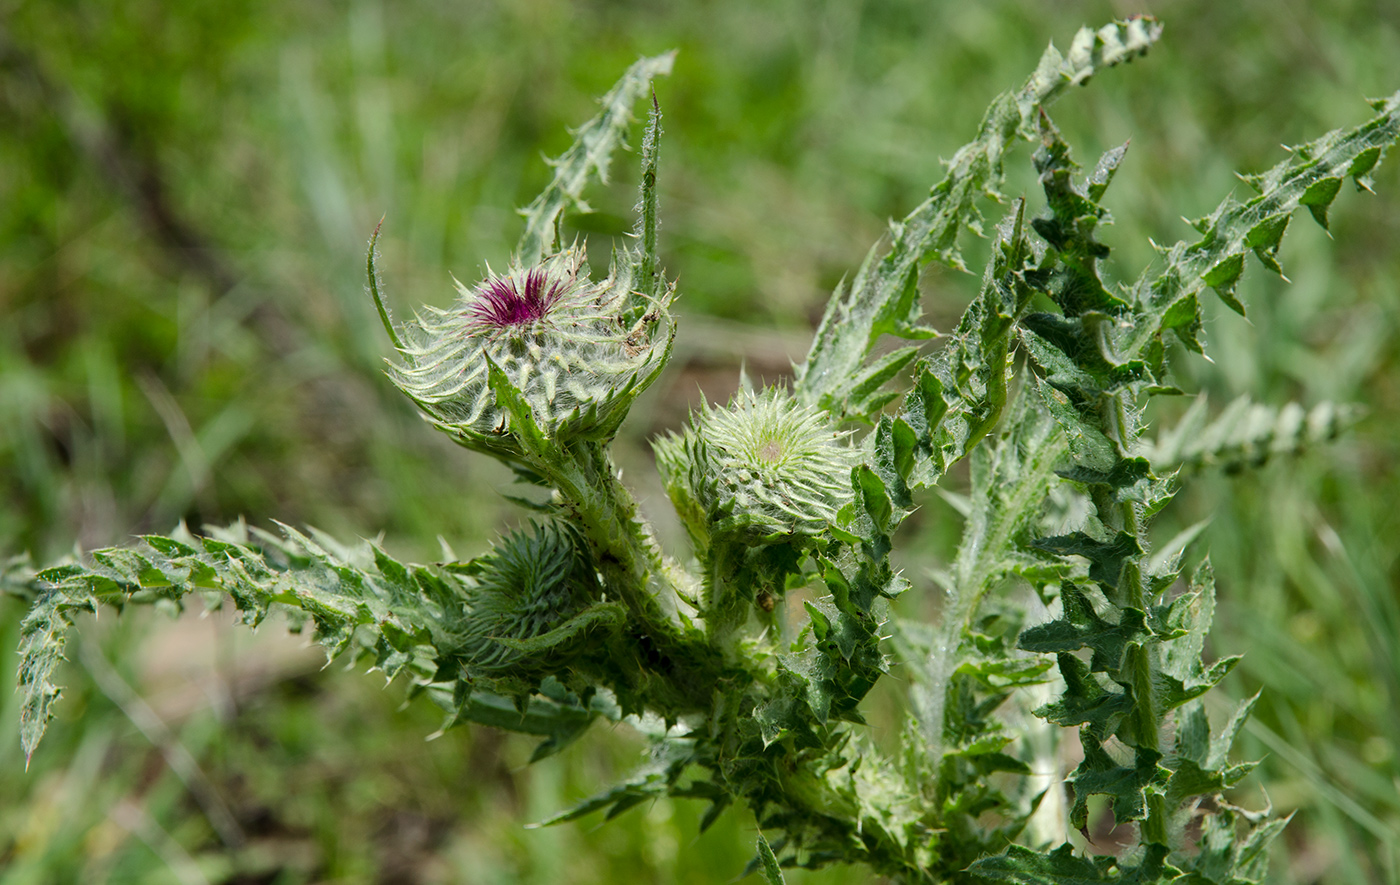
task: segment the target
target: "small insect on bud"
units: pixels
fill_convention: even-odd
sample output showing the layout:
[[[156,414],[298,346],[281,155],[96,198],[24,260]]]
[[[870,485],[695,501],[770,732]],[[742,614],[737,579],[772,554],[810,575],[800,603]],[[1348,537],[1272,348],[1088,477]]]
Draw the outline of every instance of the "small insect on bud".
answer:
[[[752,543],[769,543],[821,535],[836,518],[837,512],[852,497],[850,471],[856,457],[842,435],[831,430],[823,412],[799,404],[784,391],[770,389],[762,392],[740,391],[726,408],[707,407],[692,417],[692,426],[682,433],[656,441],[657,461],[667,481],[668,491],[694,537],[703,544],[714,538],[727,538]]]
[[[392,365],[389,374],[394,383],[420,406],[432,423],[468,447],[498,452],[518,451],[508,410],[500,402],[491,380],[493,365],[530,408],[534,422],[546,438],[566,439],[581,436],[604,438],[612,436],[634,398],[656,377],[669,355],[669,337],[656,331],[668,317],[665,303],[651,303],[612,278],[597,283],[589,278],[582,251],[574,247],[547,257],[537,267],[516,267],[467,288],[458,282],[459,299],[448,309],[429,308],[404,330],[401,365]],[[628,317],[641,317],[629,325]]]

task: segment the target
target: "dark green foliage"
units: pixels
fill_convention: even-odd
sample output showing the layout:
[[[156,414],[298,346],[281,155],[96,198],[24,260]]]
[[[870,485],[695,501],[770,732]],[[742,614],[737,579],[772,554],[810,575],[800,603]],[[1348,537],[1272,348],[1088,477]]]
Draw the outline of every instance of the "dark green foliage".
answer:
[[[1002,856],[980,860],[972,866],[971,872],[982,878],[1036,885],[1075,885],[1106,882],[1142,884],[1170,881],[1179,877],[1180,871],[1164,863],[1166,852],[1161,846],[1150,847],[1140,864],[1124,865],[1109,855],[1087,858],[1075,856],[1066,844],[1048,854],[1041,854],[1015,845]]]
[[[1028,320],[1028,352],[1043,381],[1036,382],[1043,403],[1068,434],[1071,467],[1060,474],[1084,487],[1097,517],[1092,531],[1035,540],[1033,547],[1049,552],[1082,556],[1090,562],[1087,574],[1109,606],[1107,616],[1096,612],[1087,595],[1072,582],[1061,585],[1062,619],[1024,632],[1020,645],[1027,650],[1056,653],[1065,688],[1061,698],[1036,712],[1057,725],[1081,727],[1085,758],[1069,779],[1075,795],[1069,823],[1085,829],[1090,795],[1106,794],[1116,822],[1139,821],[1139,837],[1150,853],[1165,857],[1180,837],[1173,821],[1184,801],[1233,786],[1251,766],[1229,766],[1224,757],[1238,721],[1208,760],[1201,754],[1164,756],[1160,736],[1176,710],[1216,685],[1239,659],[1229,657],[1206,666],[1200,656],[1213,611],[1214,587],[1207,566],[1199,571],[1183,596],[1169,597],[1176,573],[1152,573],[1144,521],[1170,494],[1138,452],[1141,421],[1140,395],[1157,391],[1165,370],[1160,342],[1163,330],[1184,328],[1163,320],[1203,284],[1212,286],[1240,311],[1232,296],[1244,248],[1253,249],[1270,268],[1288,217],[1298,205],[1325,206],[1337,189],[1315,187],[1334,170],[1361,176],[1395,136],[1396,99],[1374,105],[1384,115],[1350,133],[1334,133],[1295,151],[1297,158],[1254,180],[1262,195],[1244,207],[1229,201],[1197,226],[1206,239],[1166,250],[1167,271],[1129,289],[1130,300],[1104,299],[1091,265],[1107,252],[1093,239],[1093,222],[1103,216],[1096,203],[1107,180],[1102,171],[1117,166],[1122,154],[1108,156],[1080,190],[1066,183],[1067,151],[1050,128],[1038,159],[1051,216],[1035,226],[1065,260],[1068,270],[1052,273],[1047,295],[1061,308],[1061,315]],[[977,868],[995,874],[1088,876],[1058,862],[1038,868],[1019,855],[1007,855],[1003,863]],[[1199,748],[1210,731],[1198,708],[1192,707],[1185,728]],[[1179,875],[1172,867],[1145,864],[1131,875],[1156,882]],[[1112,736],[1129,752],[1111,754],[1104,744]],[[1083,648],[1092,652],[1088,666],[1073,654]],[[1182,340],[1199,349],[1192,330]]]

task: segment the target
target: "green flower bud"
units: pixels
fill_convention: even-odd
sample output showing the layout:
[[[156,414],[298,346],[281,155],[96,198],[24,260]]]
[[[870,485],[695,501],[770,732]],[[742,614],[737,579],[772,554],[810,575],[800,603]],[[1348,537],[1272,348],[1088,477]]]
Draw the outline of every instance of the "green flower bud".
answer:
[[[747,389],[737,394],[727,408],[705,407],[692,417],[691,428],[656,441],[655,449],[669,494],[696,543],[706,548],[713,539],[735,540],[750,544],[798,541],[823,534],[852,495],[850,472],[856,456],[841,434],[832,430],[824,413],[798,403],[784,391],[771,389],[758,393]]]
[[[529,408],[542,435],[562,441],[577,437],[610,439],[635,398],[658,375],[669,356],[670,336],[656,332],[668,315],[669,294],[659,302],[646,303],[615,275],[600,283],[590,280],[582,250],[574,247],[547,257],[536,267],[515,266],[470,288],[457,283],[460,299],[447,310],[430,307],[406,328],[399,350],[404,362],[390,367],[392,381],[421,407],[431,423],[467,447],[497,453],[520,454],[507,409],[499,403],[491,381],[493,364]]]
[[[537,638],[566,622],[600,594],[595,571],[585,554],[586,549],[567,529],[552,523],[534,526],[534,532],[515,531],[500,540],[487,555],[471,563],[469,574],[476,580],[466,593],[470,614],[463,624],[460,649],[471,670],[478,675],[501,675],[520,670],[525,654],[511,643]]]

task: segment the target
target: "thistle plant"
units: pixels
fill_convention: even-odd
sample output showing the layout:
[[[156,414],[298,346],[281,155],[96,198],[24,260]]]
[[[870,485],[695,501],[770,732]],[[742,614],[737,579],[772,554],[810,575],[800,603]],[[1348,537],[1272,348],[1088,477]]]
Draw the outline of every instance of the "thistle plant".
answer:
[[[1159,259],[1133,279],[1108,263],[1106,196],[1127,146],[1109,150],[1084,173],[1047,112],[1054,100],[1097,74],[1146,54],[1162,33],[1152,18],[1082,30],[1063,54],[1052,46],[1023,85],[994,99],[974,138],[949,160],[947,174],[833,294],[809,352],[788,385],[757,389],[745,379],[731,402],[701,406],[685,428],[654,441],[657,464],[692,549],[666,554],[612,461],[609,447],[635,399],[659,376],[672,352],[674,291],[658,260],[659,106],[654,97],[640,148],[641,184],[635,237],[614,249],[606,275],[592,272],[580,245],[560,245],[557,222],[591,178],[604,179],[637,104],[671,67],[671,55],[640,60],[627,71],[555,166],[553,180],[525,211],[526,229],[509,268],[459,289],[456,304],[394,324],[370,243],[368,287],[395,353],[387,375],[437,429],[550,493],[529,520],[472,561],[402,565],[372,543],[348,548],[314,530],[181,529],[33,573],[7,569],[5,588],[33,599],[21,640],[22,745],[32,755],[60,691],[52,682],[74,614],[106,605],[231,601],[251,627],[276,610],[337,656],[365,659],[443,707],[445,729],[468,721],[541,737],[536,760],[561,750],[600,719],[630,723],[650,739],[649,763],[621,784],[546,821],[554,824],[667,796],[707,801],[706,827],[731,805],[747,805],[761,828],[751,870],[780,883],[785,868],[857,862],[896,881],[1257,883],[1284,820],[1232,804],[1229,792],[1254,766],[1230,754],[1253,701],[1213,723],[1202,700],[1238,660],[1203,656],[1216,593],[1208,561],[1183,574],[1180,549],[1155,552],[1150,524],[1191,469],[1219,463],[1237,470],[1330,439],[1349,419],[1344,408],[1237,405],[1208,425],[1202,406],[1154,441],[1144,437],[1144,407],[1155,396],[1179,395],[1168,366],[1183,351],[1204,354],[1201,301],[1208,288],[1242,314],[1237,286],[1250,254],[1278,274],[1281,238],[1299,206],[1322,225],[1345,180],[1369,190],[1369,173],[1400,135],[1400,93],[1375,103],[1372,120],[1297,147],[1273,170],[1243,178],[1257,193],[1192,222],[1200,238],[1158,247]],[[901,524],[964,458],[970,463],[961,546],[932,584],[900,572]],[[991,248],[979,291],[954,329],[942,335],[922,322],[918,281],[928,263],[964,270],[959,235],[990,228]],[[896,673],[910,713],[895,747],[878,746],[865,722],[867,696]],[[1138,839],[1132,849],[1108,855],[1086,839],[1095,795]],[[1003,168],[1019,142],[1029,142],[1042,196],[1003,196]],[[993,226],[980,214],[984,196],[1006,210]]]

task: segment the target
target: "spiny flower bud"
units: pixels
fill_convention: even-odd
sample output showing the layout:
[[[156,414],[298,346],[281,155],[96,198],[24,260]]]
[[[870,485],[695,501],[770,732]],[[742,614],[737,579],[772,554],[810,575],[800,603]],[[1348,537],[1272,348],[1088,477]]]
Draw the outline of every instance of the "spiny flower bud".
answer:
[[[461,626],[461,652],[472,670],[480,675],[493,675],[519,668],[524,653],[511,646],[510,641],[534,639],[566,621],[600,593],[595,571],[581,551],[581,546],[568,530],[552,523],[534,526],[534,532],[519,531],[508,534],[495,545],[491,553],[473,562],[469,573],[474,580],[466,595],[470,613]]]
[[[404,364],[390,366],[392,381],[421,407],[432,423],[468,447],[495,452],[519,453],[508,409],[499,401],[491,380],[493,365],[519,394],[544,436],[562,440],[575,437],[608,438],[615,432],[633,399],[655,379],[669,356],[669,336],[657,336],[670,299],[645,304],[616,274],[601,283],[590,280],[582,251],[574,247],[547,257],[536,267],[515,266],[470,288],[458,283],[459,299],[447,310],[429,307],[406,330],[400,349]]]
[[[841,434],[832,431],[823,412],[800,404],[784,391],[771,389],[758,393],[747,389],[737,394],[726,409],[707,406],[692,416],[692,427],[657,441],[655,448],[668,491],[693,537],[703,546],[716,537],[753,544],[805,538],[822,534],[852,495],[850,473],[855,457]]]

